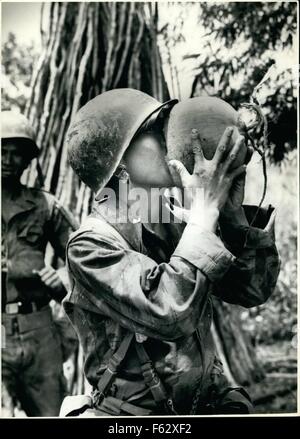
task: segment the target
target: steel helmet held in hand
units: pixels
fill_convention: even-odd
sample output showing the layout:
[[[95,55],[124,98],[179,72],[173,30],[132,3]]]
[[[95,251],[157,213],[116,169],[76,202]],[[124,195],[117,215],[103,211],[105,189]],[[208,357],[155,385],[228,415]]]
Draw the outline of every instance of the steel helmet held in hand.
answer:
[[[165,125],[167,146],[168,150],[168,158],[182,161],[188,171],[192,173],[194,164],[194,159],[190,139],[192,129],[197,129],[198,131],[204,156],[209,160],[213,157],[219,142],[227,126],[234,127],[231,144],[233,146],[239,135],[243,134],[243,124],[240,119],[238,113],[233,107],[223,100],[215,97],[197,97],[188,99],[179,103],[173,107],[170,113]],[[245,161],[247,150],[246,146],[244,146],[232,164],[232,168],[236,168],[242,165]]]

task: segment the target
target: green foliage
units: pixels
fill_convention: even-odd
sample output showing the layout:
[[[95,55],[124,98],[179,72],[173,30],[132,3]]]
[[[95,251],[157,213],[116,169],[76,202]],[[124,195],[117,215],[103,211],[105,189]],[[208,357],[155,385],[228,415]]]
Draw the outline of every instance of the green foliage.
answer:
[[[249,102],[255,88],[278,57],[280,50],[284,57],[292,46],[296,31],[297,14],[296,3],[283,2],[281,3],[241,2],[219,3],[204,2],[200,4],[199,22],[209,32],[200,44],[204,47],[201,52],[186,57],[198,58],[198,64],[192,89],[192,96],[203,95],[216,95],[228,101],[237,109],[242,102]],[[259,101],[268,119],[270,148],[268,152],[269,157],[275,162],[280,162],[290,150],[296,147],[297,112],[296,107],[296,78],[291,68],[281,69],[275,68],[270,78],[263,86]]]
[[[268,50],[281,50],[291,45],[297,28],[297,7],[296,3],[284,2],[240,2],[218,3],[204,2],[201,4],[200,21],[207,27],[221,40],[225,47],[230,48],[240,37],[250,43],[246,52],[249,57],[260,57]]]
[[[9,33],[7,39],[2,46],[2,85],[1,90],[2,94],[1,105],[2,110],[18,109],[23,112],[28,98],[29,98],[31,92],[30,87],[30,82],[34,64],[37,57],[36,50],[33,45],[27,45],[18,41],[13,33]]]

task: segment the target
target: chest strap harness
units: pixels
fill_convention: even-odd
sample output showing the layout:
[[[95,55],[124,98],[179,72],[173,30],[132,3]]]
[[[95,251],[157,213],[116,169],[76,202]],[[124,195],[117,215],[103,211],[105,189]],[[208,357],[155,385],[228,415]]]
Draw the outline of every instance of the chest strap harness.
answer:
[[[135,343],[137,354],[139,358],[145,383],[150,390],[155,401],[158,407],[163,409],[166,414],[177,414],[174,409],[172,399],[168,396],[163,384],[158,376],[150,359],[144,347],[143,343],[136,341]],[[97,388],[93,394],[94,403],[97,407],[107,395],[108,392],[121,364],[124,359],[132,341],[135,337],[135,333],[128,333],[124,338],[116,352],[112,356],[109,361],[106,369],[99,380],[97,386]],[[85,225],[90,228],[97,231],[102,235],[105,234],[117,240],[120,244],[126,248],[130,248],[128,243],[116,229],[100,217],[89,216],[85,221]],[[134,413],[138,407],[132,405]],[[127,410],[131,404],[127,403]],[[140,408],[140,412],[145,410]],[[146,413],[141,413],[142,415]]]
[[[163,409],[166,414],[176,415],[177,413],[174,408],[172,399],[168,395],[162,382],[156,372],[152,362],[149,357],[142,343],[135,342],[135,346],[140,362],[143,376],[145,383],[151,392],[154,399],[158,407]],[[97,389],[93,395],[94,402],[96,406],[99,406],[106,396],[113,382],[130,346],[135,334],[131,333],[128,333],[123,340],[117,350],[112,356],[109,361],[106,369],[99,380],[97,385]],[[132,405],[132,408],[138,408]],[[132,404],[127,403],[128,406]],[[140,409],[144,412],[146,410]]]

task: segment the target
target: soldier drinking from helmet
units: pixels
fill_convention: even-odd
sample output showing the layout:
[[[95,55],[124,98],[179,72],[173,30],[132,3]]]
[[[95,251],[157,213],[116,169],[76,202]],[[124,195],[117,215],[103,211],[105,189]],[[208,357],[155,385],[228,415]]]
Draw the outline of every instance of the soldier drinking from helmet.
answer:
[[[172,161],[169,168],[166,158],[167,147],[164,136],[164,119],[176,101],[161,103],[142,92],[130,89],[111,90],[96,97],[79,110],[68,131],[68,151],[70,164],[79,176],[96,194],[92,213],[70,239],[67,248],[67,264],[71,286],[70,292],[64,301],[64,307],[80,338],[85,356],[85,374],[93,389],[91,398],[65,399],[60,415],[102,416],[107,415],[153,415],[223,413],[252,413],[250,398],[242,388],[231,388],[222,373],[222,365],[216,356],[210,331],[212,315],[211,296],[216,295],[223,300],[249,307],[264,303],[273,291],[278,273],[279,262],[274,241],[272,220],[261,226],[251,227],[250,247],[237,246],[237,240],[250,229],[242,204],[243,193],[232,183],[245,174],[245,163],[233,168],[232,163],[245,145],[242,135],[232,137],[236,127],[227,128],[220,139],[215,152],[209,160],[204,157],[198,133],[194,131],[186,142],[193,154],[193,169],[189,173],[182,162]],[[152,188],[172,188],[175,182],[180,189],[189,188],[189,212],[184,214],[185,223],[176,225],[174,219],[168,223],[145,221],[138,216],[123,220],[125,213],[130,211],[130,201],[119,188],[125,184],[131,190],[142,189],[150,194]],[[151,202],[147,207],[161,215],[164,201],[156,205]],[[227,214],[220,225],[220,213],[227,204]],[[225,240],[220,239],[219,228],[225,224]],[[116,197],[107,196],[107,187],[114,189]]]
[[[34,131],[28,120],[23,115],[4,110],[1,114],[2,160],[2,293],[1,297],[3,330],[5,337],[2,353],[2,393],[5,397],[4,406],[12,409],[18,405],[29,416],[57,416],[65,391],[62,365],[63,361],[61,343],[53,320],[49,302],[54,299],[60,302],[66,293],[67,278],[64,267],[56,270],[44,262],[46,246],[50,242],[57,256],[65,259],[65,248],[70,232],[76,230],[76,224],[71,216],[50,193],[37,189],[24,186],[20,182],[23,171],[28,167],[32,159],[38,156],[39,150],[36,144]]]

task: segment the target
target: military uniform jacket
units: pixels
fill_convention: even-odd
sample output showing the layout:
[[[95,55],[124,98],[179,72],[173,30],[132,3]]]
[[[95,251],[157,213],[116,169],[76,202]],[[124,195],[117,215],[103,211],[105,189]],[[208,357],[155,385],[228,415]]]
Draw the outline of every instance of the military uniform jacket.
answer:
[[[35,301],[47,304],[52,296],[51,292],[41,281],[38,275],[32,272],[43,268],[46,247],[49,241],[58,256],[64,259],[66,245],[71,232],[76,229],[77,224],[68,212],[63,208],[52,194],[37,189],[21,186],[16,196],[10,212],[5,213],[8,218],[7,223],[2,219],[2,271],[5,275],[6,283],[3,287],[6,291],[6,297],[2,297],[2,304],[20,301]],[[62,281],[68,280],[62,272]]]
[[[122,235],[121,240],[106,228],[94,227],[90,224],[84,224],[71,236],[67,249],[67,265],[70,281],[70,292],[64,300],[64,307],[78,334],[85,354],[85,374],[91,385],[95,388],[111,357],[128,331],[144,336],[144,346],[167,390],[173,399],[177,411],[182,414],[189,413],[196,389],[208,379],[216,363],[214,349],[210,330],[212,315],[211,299],[213,294],[225,301],[247,307],[263,304],[271,294],[275,286],[279,270],[279,260],[274,241],[274,229],[264,230],[270,218],[271,210],[261,209],[253,227],[238,226],[220,220],[219,235],[202,230],[199,226],[190,224],[179,232],[177,227],[168,224],[170,240],[163,241],[154,233],[139,222],[115,223],[116,213],[108,201],[95,204],[92,217],[109,223]],[[135,349],[132,345],[110,391],[110,395],[147,408],[151,406],[151,398],[143,380],[140,366]],[[243,207],[250,221],[256,207]]]

